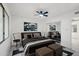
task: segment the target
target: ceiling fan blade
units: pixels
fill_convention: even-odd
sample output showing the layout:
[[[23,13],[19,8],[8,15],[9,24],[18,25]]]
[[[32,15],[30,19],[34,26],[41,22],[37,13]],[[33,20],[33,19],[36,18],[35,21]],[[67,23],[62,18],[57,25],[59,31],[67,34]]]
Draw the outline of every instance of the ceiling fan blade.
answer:
[[[47,11],[43,13],[45,14],[49,13],[47,12]]]
[[[40,11],[40,14],[42,14],[42,11]]]
[[[48,17],[48,15],[44,15],[42,16]]]
[[[39,13],[41,12],[37,11],[35,12]]]

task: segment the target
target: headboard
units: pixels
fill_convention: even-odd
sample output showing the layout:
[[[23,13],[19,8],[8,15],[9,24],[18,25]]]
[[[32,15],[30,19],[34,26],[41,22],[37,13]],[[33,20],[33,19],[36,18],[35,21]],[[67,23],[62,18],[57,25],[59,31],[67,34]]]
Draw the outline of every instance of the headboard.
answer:
[[[40,35],[41,37],[41,32],[22,32],[21,35],[21,39],[25,38],[24,37],[24,35],[31,35],[32,39],[34,37],[34,33],[35,35],[36,33]]]

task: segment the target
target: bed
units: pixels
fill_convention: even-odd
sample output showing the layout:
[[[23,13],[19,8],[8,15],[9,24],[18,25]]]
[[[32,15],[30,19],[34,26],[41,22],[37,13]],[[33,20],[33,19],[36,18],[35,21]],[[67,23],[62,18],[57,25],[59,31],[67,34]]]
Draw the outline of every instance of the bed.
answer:
[[[31,42],[38,41],[46,39],[47,38],[42,37],[41,32],[23,32],[21,34],[21,38],[23,40],[21,40],[23,48],[27,43]]]
[[[21,33],[22,39],[22,45],[24,48],[24,55],[34,55],[35,50],[41,47],[46,46],[50,44],[55,43],[52,39],[45,38],[41,36],[41,32],[31,32],[27,33]]]

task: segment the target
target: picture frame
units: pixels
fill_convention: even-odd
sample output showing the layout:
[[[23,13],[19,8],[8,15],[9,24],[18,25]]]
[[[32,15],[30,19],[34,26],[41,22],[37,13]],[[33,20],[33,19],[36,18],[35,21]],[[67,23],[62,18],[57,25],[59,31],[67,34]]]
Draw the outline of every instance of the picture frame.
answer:
[[[37,23],[25,22],[24,23],[24,31],[37,31]]]
[[[49,30],[52,31],[56,31],[56,25],[49,25]]]

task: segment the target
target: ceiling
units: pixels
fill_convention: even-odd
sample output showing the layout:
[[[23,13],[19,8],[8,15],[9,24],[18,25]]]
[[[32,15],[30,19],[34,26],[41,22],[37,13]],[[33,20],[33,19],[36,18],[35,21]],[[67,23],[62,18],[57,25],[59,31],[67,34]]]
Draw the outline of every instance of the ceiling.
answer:
[[[48,18],[51,17],[53,17],[64,13],[68,13],[67,12],[75,10],[79,8],[79,4],[77,3],[7,3],[9,9],[12,16],[25,17],[29,17],[27,18],[31,17],[30,18],[38,17],[34,14],[36,14],[36,10],[43,9],[48,11]]]

